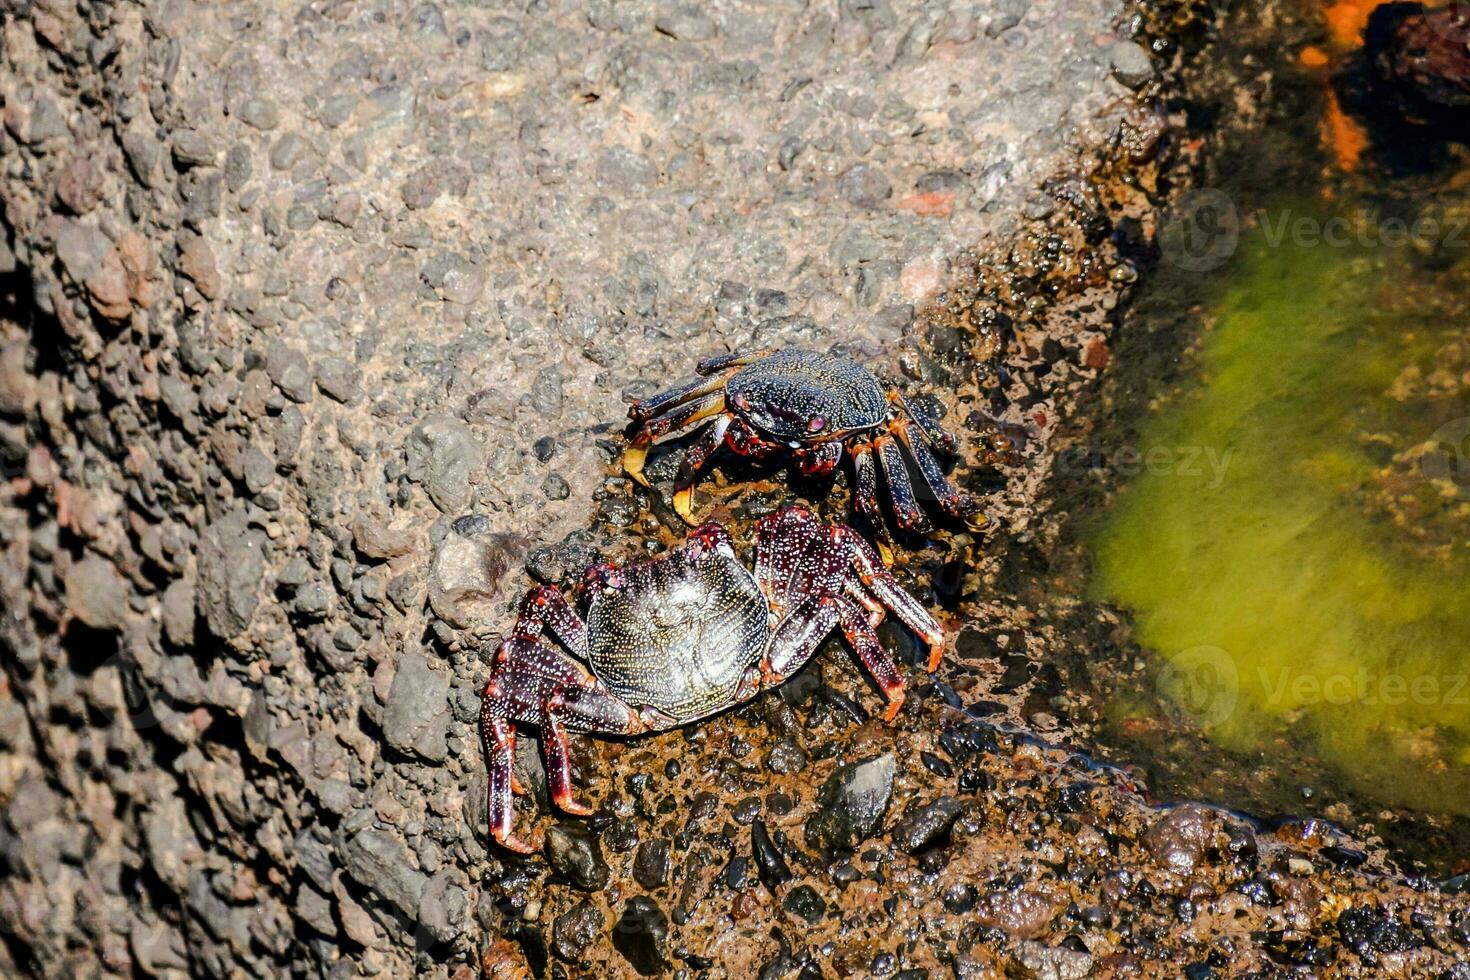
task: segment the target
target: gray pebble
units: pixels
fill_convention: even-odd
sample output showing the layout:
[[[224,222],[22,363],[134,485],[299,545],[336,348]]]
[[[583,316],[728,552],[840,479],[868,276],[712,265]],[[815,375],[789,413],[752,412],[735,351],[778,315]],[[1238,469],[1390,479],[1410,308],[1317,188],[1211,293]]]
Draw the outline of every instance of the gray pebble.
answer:
[[[842,197],[850,203],[863,208],[877,208],[892,195],[892,184],[882,171],[868,164],[858,164],[842,174],[838,181],[838,191]]]
[[[1137,43],[1130,41],[1122,41],[1112,46],[1109,52],[1109,63],[1114,76],[1122,84],[1133,89],[1139,89],[1154,77],[1154,67],[1149,52]]]

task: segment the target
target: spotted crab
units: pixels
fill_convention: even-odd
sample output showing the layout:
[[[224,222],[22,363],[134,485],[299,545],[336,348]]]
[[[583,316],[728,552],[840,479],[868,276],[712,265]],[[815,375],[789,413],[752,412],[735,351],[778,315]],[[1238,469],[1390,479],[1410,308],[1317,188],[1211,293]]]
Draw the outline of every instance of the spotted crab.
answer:
[[[874,629],[890,611],[929,647],[928,671],[937,670],[944,643],[941,627],[915,598],[897,583],[869,544],[851,527],[827,524],[805,509],[791,506],[756,523],[754,572],[739,561],[728,532],[712,522],[692,530],[684,543],[653,558],[620,566],[604,563],[586,569],[581,588],[583,616],[557,587],[542,585],[529,592],[509,638],[499,645],[482,699],[481,730],[488,774],[489,824],[493,837],[506,848],[525,853],[533,849],[512,833],[513,756],[518,722],[538,727],[551,798],[563,811],[583,815],[591,812],[573,797],[567,732],[636,735],[670,729],[719,713],[791,678],[837,627],[887,699],[886,720],[893,720],[904,700],[904,682],[891,655],[880,643]]]
[[[638,426],[622,459],[625,472],[647,487],[644,467],[650,446],[663,437],[714,419],[682,457],[674,499],[675,510],[692,525],[692,492],[700,471],[722,445],[741,456],[758,459],[789,452],[805,475],[829,475],[847,454],[853,459],[856,506],[877,533],[885,531],[877,496],[880,465],[897,524],[906,531],[923,534],[930,526],[911,479],[908,459],[915,465],[929,494],[945,514],[979,527],[985,523],[977,500],[953,487],[940,460],[955,457],[956,438],[915,407],[895,386],[883,383],[853,360],[834,354],[790,348],[749,351],[707,359],[696,366],[698,379],[631,404],[628,415]]]

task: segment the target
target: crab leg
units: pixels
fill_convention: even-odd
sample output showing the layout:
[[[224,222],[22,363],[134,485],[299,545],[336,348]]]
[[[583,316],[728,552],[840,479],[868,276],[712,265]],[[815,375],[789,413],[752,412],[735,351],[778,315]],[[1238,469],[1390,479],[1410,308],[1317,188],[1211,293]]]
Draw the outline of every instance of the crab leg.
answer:
[[[872,445],[868,444],[855,449],[853,455],[856,483],[853,496],[858,511],[864,516],[871,528],[882,554],[882,563],[887,564],[892,562],[892,553],[884,539],[887,535],[887,528],[882,515],[877,495],[877,479],[876,464],[872,454]]]
[[[566,737],[567,730],[631,735],[644,730],[645,724],[633,708],[607,691],[580,663],[538,640],[514,635],[497,649],[493,671],[482,696],[480,727],[487,768],[489,828],[494,839],[508,848],[527,854],[534,848],[512,834],[514,722],[534,724],[541,730],[543,755],[552,796],[557,804],[572,814],[586,811],[572,796]]]
[[[649,447],[658,439],[676,429],[681,429],[724,411],[724,393],[718,392],[705,396],[649,421],[641,427],[624,453],[622,464],[629,476],[645,486],[650,485],[642,473]]]
[[[927,439],[945,453],[952,456],[956,453],[958,446],[956,438],[926,415],[919,412],[902,392],[895,388],[890,387],[887,391],[888,400],[909,420],[917,423]]]
[[[889,702],[884,717],[885,722],[892,722],[905,700],[904,682],[891,655],[882,645],[859,605],[844,597],[840,597],[834,603],[845,638]]]
[[[898,524],[905,530],[914,533],[923,533],[930,530],[931,526],[918,501],[908,471],[906,462],[894,436],[884,434],[875,439],[873,445],[877,449]]]
[[[674,510],[687,522],[693,524],[692,505],[693,489],[700,471],[724,440],[733,416],[726,414],[717,417],[715,421],[685,453],[680,465],[673,502]]]
[[[914,460],[928,488],[932,491],[937,502],[946,514],[973,524],[979,508],[979,503],[974,497],[957,489],[947,478],[938,459],[928,444],[924,433],[918,424],[912,421],[904,421],[898,431],[899,437]],[[979,523],[982,527],[987,522],[983,515],[979,515]]]
[[[481,732],[487,768],[489,829],[493,838],[508,849],[521,853],[531,853],[535,848],[514,836],[512,792],[515,727],[504,719],[481,713]]]
[[[512,635],[527,640],[534,640],[540,636],[544,627],[548,627],[553,636],[565,645],[578,657],[585,661],[589,651],[586,626],[557,587],[539,584],[525,598]]]
[[[760,349],[734,352],[705,359],[696,366],[696,372],[701,376],[710,375],[731,368],[741,367],[768,356],[776,352],[776,348],[762,348]]]
[[[929,646],[931,655],[926,669],[931,672],[937,669],[943,655],[944,639],[942,628],[916,599],[900,586],[872,548],[860,535],[848,528],[843,528],[854,570],[861,583],[874,594],[883,605],[894,612],[896,616]]]
[[[685,384],[636,401],[629,406],[628,413],[629,419],[636,422],[643,423],[692,399],[719,391],[725,385],[726,376],[721,375],[713,378],[701,377]]]
[[[832,631],[839,621],[837,598],[829,594],[809,597],[797,604],[785,618],[780,621],[773,632],[761,664],[763,684],[768,687],[782,683],[798,671],[811,657],[819,645]]]

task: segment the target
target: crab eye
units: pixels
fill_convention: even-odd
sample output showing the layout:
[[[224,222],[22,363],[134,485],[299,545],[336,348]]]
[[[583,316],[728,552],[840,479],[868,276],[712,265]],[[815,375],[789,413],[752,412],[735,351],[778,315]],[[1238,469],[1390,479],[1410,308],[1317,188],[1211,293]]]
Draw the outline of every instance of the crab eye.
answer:
[[[749,403],[747,398],[742,394],[737,394],[732,397],[732,402],[737,409],[745,410],[749,408]]]
[[[810,420],[807,426],[808,432],[813,434],[821,432],[826,428],[828,420],[823,417],[818,416]]]

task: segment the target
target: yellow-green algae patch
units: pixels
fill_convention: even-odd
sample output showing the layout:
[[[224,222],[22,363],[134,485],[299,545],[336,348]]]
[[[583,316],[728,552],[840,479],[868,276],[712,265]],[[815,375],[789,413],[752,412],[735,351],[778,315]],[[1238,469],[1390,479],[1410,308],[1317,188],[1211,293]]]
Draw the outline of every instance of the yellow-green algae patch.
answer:
[[[1140,475],[1122,490],[1095,533],[1093,596],[1131,609],[1141,643],[1156,653],[1159,687],[1226,747],[1247,753],[1285,735],[1335,769],[1358,791],[1382,803],[1447,813],[1470,814],[1470,479],[1470,398],[1470,326],[1460,302],[1464,283],[1429,298],[1442,276],[1417,271],[1404,248],[1347,249],[1270,240],[1269,222],[1246,242],[1211,313],[1193,381],[1151,412],[1141,428]]]

